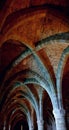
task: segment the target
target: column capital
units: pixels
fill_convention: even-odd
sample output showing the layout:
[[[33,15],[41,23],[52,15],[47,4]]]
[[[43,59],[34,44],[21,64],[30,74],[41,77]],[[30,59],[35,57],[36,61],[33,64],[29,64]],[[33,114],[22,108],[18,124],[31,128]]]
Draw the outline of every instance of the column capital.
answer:
[[[65,117],[65,110],[63,108],[59,109],[60,108],[55,108],[53,111],[54,116],[56,125],[56,130],[66,130]]]
[[[63,108],[59,109],[60,108],[55,108],[54,110],[53,108],[53,113],[56,118],[59,118],[61,114],[61,117],[64,117],[65,115],[65,110]]]

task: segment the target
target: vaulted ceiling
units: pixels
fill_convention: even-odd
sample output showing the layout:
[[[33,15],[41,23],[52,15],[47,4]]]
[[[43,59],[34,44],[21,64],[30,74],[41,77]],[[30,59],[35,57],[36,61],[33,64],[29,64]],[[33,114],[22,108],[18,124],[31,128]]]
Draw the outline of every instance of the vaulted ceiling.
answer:
[[[52,113],[52,107],[51,100],[49,96],[47,91],[45,91],[45,89],[41,87],[41,83],[37,82],[40,81],[42,76],[43,78],[47,75],[44,72],[46,67],[51,77],[51,83],[52,81],[54,85],[56,88],[56,80],[58,69],[60,59],[63,54],[65,55],[65,51],[67,47],[69,52],[69,1],[67,0],[19,0],[0,0],[0,109],[1,123],[0,128],[2,128],[3,122],[5,117],[7,121],[7,128],[11,121],[12,126],[12,130],[17,127],[17,123],[20,121],[19,126],[22,121],[23,120],[26,124],[26,120],[25,109],[28,113],[28,110],[33,112],[35,128],[36,130],[36,121],[35,123],[36,118],[34,109],[32,109],[32,105],[31,104],[25,96],[26,94],[30,100],[32,99],[28,96],[32,93],[35,98],[38,104],[39,100],[39,92],[43,90],[43,107],[44,121],[48,122],[47,121],[47,118],[49,113],[47,111],[49,108]],[[69,59],[69,53],[68,51],[68,56],[65,60],[64,62],[63,73],[61,73],[62,83],[63,105],[68,115],[69,111]],[[10,115],[10,119],[9,121],[9,117]],[[27,106],[28,108],[25,107]],[[23,106],[23,110],[22,109]]]

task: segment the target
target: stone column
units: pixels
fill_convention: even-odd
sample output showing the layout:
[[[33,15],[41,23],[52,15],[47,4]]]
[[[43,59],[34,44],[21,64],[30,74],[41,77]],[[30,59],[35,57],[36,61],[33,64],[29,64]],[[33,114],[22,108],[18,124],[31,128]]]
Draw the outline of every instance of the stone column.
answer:
[[[42,101],[43,93],[43,89],[40,88],[39,95],[39,118],[37,118],[38,130],[43,130],[44,125],[42,124],[44,124],[43,117],[43,99]]]
[[[11,130],[11,125],[9,125],[9,130]]]
[[[21,130],[23,130],[23,125],[21,125]]]
[[[65,117],[65,110],[63,109],[59,110],[61,109],[54,109],[53,112],[55,119],[56,126],[56,130],[66,130]]]
[[[29,126],[29,130],[34,130],[34,127],[31,123]]]
[[[44,122],[43,120],[39,120],[37,121],[38,129],[39,130],[43,130],[43,126]]]
[[[28,122],[29,130],[34,130],[34,126],[32,121],[31,118]]]
[[[30,130],[34,130],[33,124],[32,126],[31,124]]]
[[[3,130],[6,130],[6,121],[4,121],[4,125]]]

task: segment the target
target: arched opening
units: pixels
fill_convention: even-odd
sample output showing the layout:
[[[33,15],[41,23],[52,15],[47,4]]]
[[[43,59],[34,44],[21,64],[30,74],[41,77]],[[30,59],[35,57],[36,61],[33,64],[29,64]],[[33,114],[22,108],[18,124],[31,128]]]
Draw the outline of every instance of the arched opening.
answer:
[[[15,125],[13,129],[14,130],[29,130],[27,121],[23,120],[19,120]]]

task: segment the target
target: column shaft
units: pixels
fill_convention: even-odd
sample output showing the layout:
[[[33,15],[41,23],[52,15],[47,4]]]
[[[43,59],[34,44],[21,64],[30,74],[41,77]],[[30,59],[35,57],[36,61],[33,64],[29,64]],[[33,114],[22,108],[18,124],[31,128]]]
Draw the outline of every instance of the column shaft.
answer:
[[[53,110],[53,112],[55,119],[56,126],[56,130],[66,130],[65,117],[65,112],[62,108],[61,110],[57,109],[55,110]]]
[[[43,120],[39,120],[37,121],[38,129],[39,130],[43,130]]]

